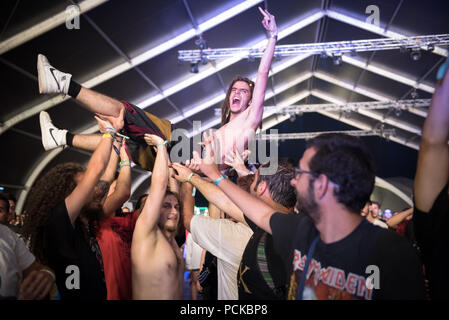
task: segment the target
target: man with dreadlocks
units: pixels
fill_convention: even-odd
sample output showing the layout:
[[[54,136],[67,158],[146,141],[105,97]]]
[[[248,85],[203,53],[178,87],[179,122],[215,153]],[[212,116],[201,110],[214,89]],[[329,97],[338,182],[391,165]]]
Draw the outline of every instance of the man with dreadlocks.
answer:
[[[106,289],[101,252],[95,238],[98,227],[99,218],[102,214],[102,202],[104,191],[96,186],[108,163],[115,131],[123,127],[123,109],[117,118],[110,117],[102,119],[95,117],[103,135],[85,170],[81,165],[74,163],[64,163],[56,166],[43,176],[30,191],[27,207],[27,219],[24,226],[24,235],[30,242],[31,251],[35,254],[38,260],[49,265],[56,273],[56,282],[61,299],[106,299]]]

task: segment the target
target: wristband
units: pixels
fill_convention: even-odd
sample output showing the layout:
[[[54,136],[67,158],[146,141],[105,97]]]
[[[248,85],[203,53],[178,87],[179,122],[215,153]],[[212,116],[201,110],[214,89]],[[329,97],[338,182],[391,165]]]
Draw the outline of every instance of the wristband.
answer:
[[[111,138],[112,139],[113,138],[111,134],[109,132],[105,132],[102,136],[102,138]]]
[[[129,164],[124,164],[122,165],[121,165],[119,169],[123,168],[123,167],[127,166],[131,167],[131,165]]]
[[[158,144],[157,147],[158,148],[161,146],[165,145],[170,141],[166,140],[163,142]]]
[[[112,127],[109,126],[105,128],[106,132],[110,132],[115,133],[116,131],[117,130],[113,127]]]
[[[270,38],[272,38],[276,40],[278,39],[278,35],[277,34],[275,35],[270,35]]]
[[[55,282],[56,279],[55,274],[53,272],[46,268],[43,268],[38,271],[44,272],[48,274],[52,277]]]
[[[221,175],[218,179],[216,179],[213,183],[218,186],[219,183],[224,179],[225,179],[225,176]]]
[[[193,171],[188,177],[186,181],[187,182],[191,183],[191,179],[194,175]]]
[[[121,165],[126,162],[129,162],[129,159],[125,159],[121,161],[120,160],[120,165]]]

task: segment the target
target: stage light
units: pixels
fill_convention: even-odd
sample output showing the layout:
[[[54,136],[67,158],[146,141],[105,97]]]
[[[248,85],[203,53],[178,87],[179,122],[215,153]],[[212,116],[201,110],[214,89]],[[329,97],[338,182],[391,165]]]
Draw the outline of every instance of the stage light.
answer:
[[[421,59],[421,51],[419,49],[415,50],[417,49],[412,49],[411,54],[410,52],[410,56],[413,61],[417,61]]]
[[[341,55],[333,55],[332,57],[333,63],[334,65],[339,66],[342,64],[342,59]]]
[[[199,71],[198,66],[198,62],[196,63],[191,63],[190,66],[190,72],[193,73],[198,73]]]
[[[292,122],[295,122],[296,120],[296,114],[294,113],[293,112],[290,116],[289,120]]]

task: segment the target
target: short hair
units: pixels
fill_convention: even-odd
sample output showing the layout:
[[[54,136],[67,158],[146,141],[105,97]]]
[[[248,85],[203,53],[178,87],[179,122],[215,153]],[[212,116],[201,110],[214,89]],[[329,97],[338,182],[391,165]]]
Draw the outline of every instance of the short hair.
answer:
[[[0,193],[0,201],[4,201],[6,206],[6,210],[8,214],[9,213],[10,207],[9,200],[7,195],[3,193]]]
[[[248,175],[240,177],[237,178],[237,185],[244,190],[249,193],[250,193],[250,187],[254,180],[254,174],[248,174]]]
[[[256,186],[262,181],[266,181],[270,195],[273,201],[282,205],[287,208],[293,208],[296,203],[296,195],[294,187],[291,185],[291,181],[294,177],[294,169],[288,167],[284,165],[278,165],[276,173],[269,175],[263,175],[259,172]],[[269,166],[269,164],[261,166],[264,167]]]
[[[374,187],[375,177],[375,169],[373,159],[371,153],[359,138],[345,134],[339,133],[325,133],[307,141],[307,148],[313,148],[317,151],[310,161],[309,168],[313,173],[326,175],[332,182],[336,183],[339,187],[334,189],[334,193],[339,203],[343,204],[349,211],[359,214],[365,204],[369,199]]]
[[[376,201],[370,201],[371,203],[371,205],[376,204],[378,208],[379,207],[380,209],[380,203]]]

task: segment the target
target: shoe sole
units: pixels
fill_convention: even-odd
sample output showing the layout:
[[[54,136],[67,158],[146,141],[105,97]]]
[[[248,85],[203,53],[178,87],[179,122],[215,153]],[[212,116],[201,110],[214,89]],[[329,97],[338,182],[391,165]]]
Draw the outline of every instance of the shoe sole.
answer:
[[[42,141],[43,146],[46,151],[53,149],[51,148],[47,148],[48,144],[47,135],[43,128],[46,120],[49,120],[49,116],[47,112],[42,111],[39,116],[41,133]]]
[[[47,85],[47,83],[44,78],[45,78],[45,69],[43,65],[44,64],[43,59],[45,58],[43,55],[39,54],[37,63],[38,75],[39,93],[42,94],[43,92],[44,84]]]

